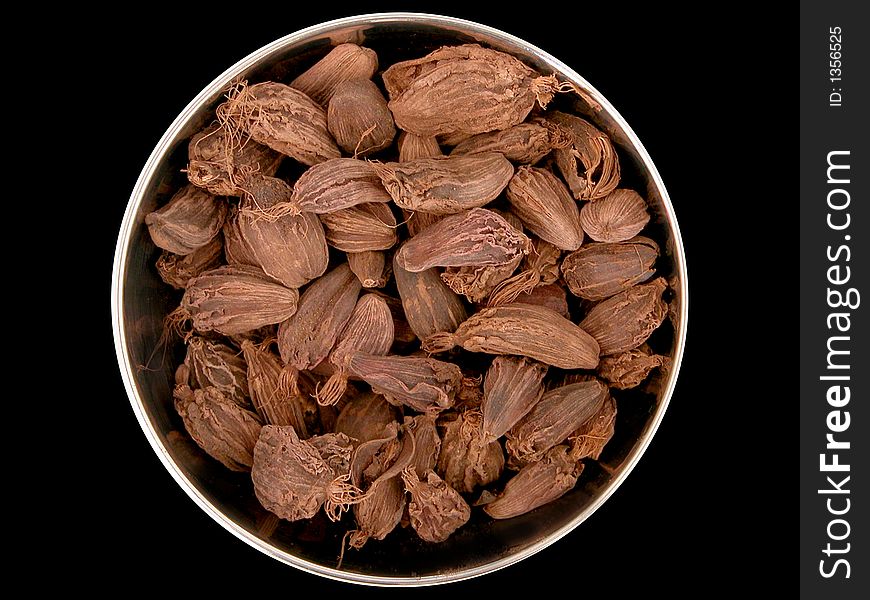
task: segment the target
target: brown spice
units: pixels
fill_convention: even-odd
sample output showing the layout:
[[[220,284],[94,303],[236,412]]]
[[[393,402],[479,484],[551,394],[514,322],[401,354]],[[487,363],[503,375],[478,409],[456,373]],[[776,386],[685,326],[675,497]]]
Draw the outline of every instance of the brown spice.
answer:
[[[599,366],[598,372],[600,376],[616,389],[626,389],[637,387],[653,370],[664,365],[668,362],[668,357],[654,354],[646,344],[636,348],[616,355],[603,358]]]
[[[393,269],[397,287],[408,324],[418,338],[423,339],[434,333],[441,331],[454,331],[467,317],[466,309],[456,294],[446,286],[435,269],[428,269],[413,273],[402,268],[394,256]]]
[[[598,303],[590,310],[580,326],[597,340],[602,356],[618,354],[635,348],[644,342],[661,324],[667,313],[667,305],[661,297],[667,285],[663,278],[657,278],[652,283],[635,286]]]
[[[554,150],[555,163],[577,200],[594,200],[605,197],[617,187],[620,177],[620,164],[615,150],[608,136],[580,117],[556,111],[548,114],[548,119],[573,133],[573,143],[568,147]]]
[[[196,330],[202,332],[216,331],[225,335],[245,333],[263,326],[281,322],[296,313],[299,296],[298,291],[269,280],[260,269],[248,266],[224,266],[205,272],[190,280],[181,301],[181,308],[191,319]]]
[[[407,271],[418,272],[437,266],[449,267],[503,265],[530,251],[530,239],[514,228],[503,218],[492,211],[480,208],[475,208],[460,214],[447,216],[407,241],[396,254],[396,263]]]
[[[408,507],[411,525],[423,540],[435,543],[444,541],[457,529],[463,525],[470,519],[471,509],[459,493],[447,484],[433,471],[426,472],[425,479],[421,479],[413,468],[408,467],[402,472],[401,477],[411,498]]]
[[[638,234],[646,225],[650,219],[645,201],[634,190],[622,189],[617,189],[599,200],[585,204],[580,212],[580,223],[591,238],[600,242],[620,242],[628,240]]]
[[[501,152],[509,161],[531,165],[537,163],[556,148],[566,148],[572,144],[573,138],[571,132],[556,124],[541,118],[537,118],[503,130],[479,134],[464,140],[455,146],[450,155],[455,156],[485,152]]]
[[[344,43],[336,46],[325,56],[315,64],[292,81],[289,85],[305,94],[323,106],[326,106],[337,88],[342,82],[357,79],[370,79],[378,69],[378,56],[373,50],[350,43]]]
[[[484,380],[484,393],[482,405],[483,423],[483,439],[489,441],[496,440],[507,432],[534,407],[544,393],[542,382],[549,368],[544,364],[524,358],[498,356],[493,360]]]
[[[397,410],[379,394],[373,393],[366,393],[349,401],[340,412],[335,424],[335,431],[346,434],[350,438],[362,443],[383,437],[386,427],[397,420]]]
[[[384,252],[376,251],[365,251],[363,252],[350,252],[347,254],[348,264],[351,270],[359,280],[363,288],[382,288],[386,285],[390,275],[389,263]]]
[[[471,411],[449,415],[439,422],[442,432],[442,443],[437,465],[437,471],[447,484],[462,493],[470,493],[480,486],[488,485],[499,478],[504,468],[504,455],[501,445],[496,441],[485,441],[482,429],[482,416],[480,411]]]
[[[247,367],[247,382],[252,404],[265,424],[285,426],[292,426],[301,439],[310,438],[305,421],[306,397],[299,393],[294,393],[280,386],[280,377],[283,367],[280,358],[266,348],[259,346],[246,339],[241,345]]]
[[[194,334],[187,341],[187,352],[184,362],[190,373],[189,381],[197,388],[203,389],[213,387],[219,390],[225,397],[243,408],[251,408],[247,373],[248,367],[245,360],[237,350],[221,342],[210,340]]]
[[[151,238],[155,245],[162,249],[184,256],[189,254],[206,245],[219,234],[227,213],[227,206],[226,202],[192,185],[186,185],[174,194],[167,204],[157,210],[146,215],[145,220]]]
[[[542,239],[563,250],[577,250],[583,241],[583,230],[580,223],[580,213],[576,203],[563,183],[554,175],[546,170],[528,166],[520,166],[507,188],[507,196],[512,210],[522,221],[525,227]]]
[[[328,128],[338,144],[346,153],[358,157],[368,156],[390,146],[396,134],[396,130],[391,113],[387,106],[387,102],[378,88],[369,78],[344,81],[337,86],[328,104],[327,113]]]
[[[454,214],[487,204],[499,196],[513,176],[514,170],[510,162],[498,153],[482,153],[469,156],[424,158],[403,162],[373,164],[384,186],[396,204],[405,210],[418,211],[438,215]]]
[[[659,255],[658,245],[651,239],[638,236],[627,241],[618,243],[592,243],[566,256],[562,263],[561,269],[567,286],[574,295],[592,301],[602,300],[625,290],[652,277],[655,272],[653,265]]]
[[[166,251],[162,252],[156,263],[156,268],[162,280],[176,289],[185,289],[190,280],[208,270],[216,268],[223,263],[223,241],[221,236],[215,236],[210,242],[189,254],[182,256]]]
[[[484,309],[474,314],[453,333],[438,333],[428,337],[423,343],[423,348],[430,353],[443,352],[459,344],[467,351],[526,356],[556,367],[567,369],[591,369],[598,365],[599,347],[595,339],[584,330],[557,313],[542,306],[517,303],[498,307]]]
[[[340,250],[350,253],[354,253],[389,249],[398,242],[396,221],[392,212],[386,204],[378,203],[365,203],[326,214],[319,215],[325,229],[326,239],[330,245]]]

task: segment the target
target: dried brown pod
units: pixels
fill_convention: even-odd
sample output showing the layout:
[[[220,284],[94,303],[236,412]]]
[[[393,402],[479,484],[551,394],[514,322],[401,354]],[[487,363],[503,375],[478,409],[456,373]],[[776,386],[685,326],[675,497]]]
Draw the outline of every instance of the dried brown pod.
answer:
[[[320,219],[325,229],[326,238],[330,245],[338,249],[350,253],[354,253],[389,249],[398,242],[396,220],[388,205],[380,203],[364,203],[330,213],[320,215]]]
[[[308,213],[296,215],[286,214],[274,219],[261,218],[256,212],[263,210],[267,211],[285,201],[290,188],[286,183],[276,178],[256,175],[249,178],[249,195],[240,202],[240,212],[229,217],[234,220],[230,254],[233,264],[250,264],[258,267],[270,277],[290,288],[298,288],[323,274],[326,270],[329,260],[327,243],[323,227],[316,215]]]
[[[382,540],[399,524],[405,507],[405,493],[400,474],[412,462],[414,451],[414,436],[404,435],[397,437],[397,429],[393,428],[384,438],[370,441],[360,445],[354,452],[351,463],[352,483],[365,491],[365,495],[359,503],[354,506],[354,514],[358,527],[352,534],[349,541],[351,547],[360,548],[370,539]]]
[[[335,425],[335,431],[344,434],[360,443],[383,437],[385,427],[396,421],[398,416],[396,409],[379,394],[369,392],[347,402],[337,418]]]
[[[380,178],[396,205],[408,211],[420,211],[437,215],[456,214],[468,209],[484,206],[499,196],[508,184],[514,172],[512,164],[500,153],[482,153],[469,156],[422,158],[404,162],[391,162],[373,165]]]
[[[291,207],[295,210],[324,214],[366,203],[383,203],[390,202],[391,198],[382,185],[371,163],[351,158],[339,158],[322,163],[305,171],[295,184]]]
[[[437,471],[447,484],[462,493],[469,493],[478,487],[488,485],[499,478],[504,468],[504,455],[501,445],[496,441],[485,441],[482,430],[482,414],[478,411],[471,410],[451,415],[438,422],[442,429],[442,443],[437,465]]]
[[[617,410],[616,402],[609,394],[597,414],[585,423],[573,433],[569,437],[571,457],[575,460],[586,458],[598,460],[603,449],[614,434]]]
[[[146,215],[145,220],[151,238],[155,245],[164,250],[180,255],[185,256],[206,245],[219,234],[227,214],[227,202],[192,185],[186,185],[173,195],[167,204],[157,210]]]
[[[300,440],[292,426],[265,425],[262,430],[254,448],[252,475],[255,495],[263,507],[285,520],[292,521],[313,517],[323,505],[330,520],[338,520],[342,511],[360,498],[359,490],[349,483],[349,474],[337,474],[310,440]]]
[[[546,392],[525,417],[521,420],[508,432],[505,446],[512,459],[519,465],[538,460],[551,448],[561,443],[598,413],[609,395],[608,387],[596,380],[557,387]]]
[[[397,142],[399,157],[399,162],[404,162],[422,158],[431,158],[439,156],[444,156],[436,138],[432,136],[423,137],[407,132],[402,131],[399,135]]]
[[[492,211],[480,208],[475,208],[463,213],[447,216],[405,242],[396,255],[395,262],[407,271],[418,272],[437,266],[449,267],[503,265],[530,251],[530,239],[514,228],[503,218]]]
[[[221,342],[210,340],[194,334],[187,341],[187,350],[184,363],[188,368],[190,375],[189,380],[195,388],[215,387],[228,399],[245,408],[251,408],[247,373],[248,368],[245,358],[235,349]]]
[[[441,274],[441,278],[449,288],[458,294],[464,295],[471,302],[479,302],[488,297],[498,285],[511,276],[522,261],[523,255],[518,255],[511,261],[503,265],[448,267]]]
[[[532,247],[530,253],[523,258],[522,271],[504,280],[495,287],[490,294],[488,306],[497,306],[514,302],[519,298],[521,302],[529,303],[529,296],[535,288],[545,285],[550,285],[557,281],[559,274],[559,261],[561,257],[561,250],[549,242],[536,238],[532,238]]]
[[[627,389],[637,387],[653,370],[662,366],[668,361],[668,357],[654,354],[648,346],[645,344],[639,347],[616,355],[603,358],[599,365],[598,374],[612,386],[617,389]]]
[[[325,110],[305,94],[298,90],[277,82],[264,82],[248,86],[246,82],[241,82],[231,89],[225,102],[217,107],[216,114],[219,122],[232,141],[231,150],[242,145],[247,137],[276,151],[289,156],[306,165],[312,165],[341,156],[341,152],[328,130]]]
[[[345,152],[356,157],[364,157],[384,149],[390,146],[396,134],[396,130],[391,113],[387,106],[387,102],[375,83],[366,78],[343,81],[337,86],[328,104],[327,113],[328,128],[338,144]]]
[[[211,387],[194,390],[184,384],[176,386],[173,393],[175,408],[180,416],[189,435],[205,452],[233,471],[249,471],[253,462],[253,451],[262,425],[257,415],[243,408],[223,395],[217,388]]]
[[[580,223],[591,239],[601,242],[622,242],[630,239],[639,233],[646,225],[650,219],[646,203],[637,192],[627,189],[617,189],[599,200],[585,204],[580,211]]]
[[[413,237],[433,224],[441,220],[444,216],[416,211],[409,211],[402,208],[402,213],[405,219],[405,223],[407,227],[409,237]]]
[[[525,120],[536,102],[545,107],[558,87],[555,77],[542,77],[513,56],[474,44],[441,47],[423,58],[396,63],[383,72],[383,79],[390,98],[389,107],[397,124],[401,129],[423,136],[435,136],[457,132],[473,134],[508,128]]]
[[[393,317],[394,329],[394,337],[395,345],[402,346],[406,346],[417,341],[417,337],[411,328],[407,320],[401,300],[392,296],[376,290],[371,291],[380,295],[387,303],[391,311]]]
[[[329,362],[335,367],[335,371],[316,395],[318,403],[324,405],[334,405],[341,399],[347,387],[349,357],[356,352],[362,352],[371,355],[386,355],[393,343],[394,337],[392,315],[388,306],[382,298],[374,294],[365,294],[359,298],[347,323],[341,332],[333,348],[329,354]]]
[[[219,124],[214,123],[192,137],[188,146],[188,157],[187,176],[191,183],[217,196],[241,196],[244,192],[244,181],[252,172],[268,176],[274,175],[285,155],[248,138],[236,144]]]
[[[553,122],[569,130],[574,135],[570,147],[554,150],[555,163],[576,199],[581,200],[595,200],[604,197],[616,189],[620,178],[620,165],[614,146],[607,135],[582,118],[561,112],[555,111],[548,114],[548,118]]]
[[[442,281],[435,269],[427,269],[416,273],[408,271],[401,267],[394,256],[393,270],[405,317],[410,327],[418,338],[423,339],[438,331],[454,331],[467,317],[466,309],[459,297]]]
[[[326,358],[349,319],[356,305],[361,286],[358,280],[350,270],[347,264],[343,263],[315,281],[305,290],[299,300],[298,309],[294,315],[281,323],[278,330],[278,345],[281,357],[285,364],[299,370],[305,370],[313,368]]]
[[[390,275],[390,270],[388,261],[385,253],[380,251],[366,251],[362,252],[351,252],[347,254],[348,264],[350,268],[360,282],[363,288],[383,288],[386,284]]]
[[[407,467],[401,474],[406,490],[410,495],[408,509],[411,525],[422,540],[435,543],[444,541],[455,531],[469,520],[471,513],[470,507],[458,492],[443,481],[434,471],[430,470],[421,478],[412,467]]]
[[[156,269],[162,280],[176,289],[184,289],[191,279],[208,270],[216,268],[223,263],[223,241],[221,236],[217,236],[208,243],[187,255],[183,256],[166,251],[162,252],[156,263]]]
[[[583,230],[580,223],[580,213],[576,203],[565,186],[557,177],[547,170],[524,165],[519,167],[507,187],[506,193],[512,212],[520,218],[527,229],[542,239],[563,250],[576,250],[583,242]]]
[[[432,353],[446,351],[458,345],[469,351],[524,356],[564,369],[591,369],[598,365],[599,347],[594,338],[584,330],[551,309],[541,306],[516,303],[497,307],[484,309],[471,316],[453,333],[436,333],[423,341],[423,350]]]
[[[239,334],[267,325],[282,322],[296,312],[299,295],[296,289],[288,288],[270,279],[258,268],[249,266],[225,266],[205,272],[190,280],[181,301],[181,307],[185,314],[191,318],[194,328],[201,332],[215,331],[225,335]]]
[[[547,365],[525,358],[498,356],[493,361],[484,378],[484,394],[481,408],[483,416],[483,438],[487,441],[495,440],[505,434],[522,418],[528,413],[541,398],[544,392],[543,380],[548,370]]]
[[[565,290],[561,285],[555,284],[550,284],[536,287],[530,292],[521,297],[522,303],[542,306],[551,309],[567,319],[571,320],[567,299],[567,295]]]
[[[251,401],[255,409],[265,424],[286,426],[290,424],[302,439],[310,437],[305,420],[306,401],[302,395],[283,388],[280,384],[280,378],[283,366],[278,356],[266,348],[259,346],[246,339],[241,345],[247,368],[247,380]]]
[[[599,345],[601,356],[619,354],[637,347],[644,342],[661,324],[667,314],[667,305],[661,297],[667,286],[666,280],[660,277],[650,283],[637,285],[598,303],[590,310],[580,324],[582,328],[595,338]]]
[[[556,124],[539,117],[503,130],[479,134],[462,141],[454,147],[450,154],[454,156],[487,152],[501,152],[508,160],[522,164],[535,164],[556,148],[566,148],[572,144],[573,138],[571,132]]]
[[[486,504],[483,509],[488,514],[495,519],[506,519],[521,515],[557,499],[573,488],[584,468],[583,463],[578,463],[570,456],[566,445],[561,445],[549,450],[541,460],[527,465],[508,481],[503,491],[496,500]]]
[[[403,404],[419,412],[440,411],[451,407],[456,393],[461,384],[462,374],[458,366],[450,363],[428,358],[393,356],[376,356],[359,353],[351,354],[348,364],[348,371],[371,385],[373,391],[384,395],[387,400],[396,405]]]
[[[320,104],[326,106],[337,88],[343,82],[356,79],[370,79],[378,69],[378,58],[375,50],[350,43],[344,43],[336,46],[326,55],[311,67],[293,80],[289,85],[293,88],[299,90]]]
[[[618,243],[592,243],[566,256],[561,265],[561,270],[569,290],[576,296],[593,301],[603,300],[651,278],[655,272],[653,265],[660,254],[658,245],[649,238],[638,236],[627,241]]]
[[[354,447],[353,441],[346,434],[335,432],[331,432],[310,438],[308,441],[318,452],[326,464],[332,469],[335,474],[340,476],[349,475],[350,469],[350,464]]]
[[[435,414],[428,413],[410,417],[405,417],[405,428],[414,436],[415,450],[412,466],[419,477],[424,477],[427,472],[435,468],[441,447],[441,440],[437,430]]]

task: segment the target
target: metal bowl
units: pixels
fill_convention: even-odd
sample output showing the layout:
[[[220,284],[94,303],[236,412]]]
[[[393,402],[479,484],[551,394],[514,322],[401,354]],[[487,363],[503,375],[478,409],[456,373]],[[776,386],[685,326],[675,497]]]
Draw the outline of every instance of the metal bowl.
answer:
[[[643,454],[663,417],[677,379],[686,333],[687,289],[683,248],[675,214],[660,176],[639,139],[614,108],[587,81],[562,62],[519,38],[481,24],[447,17],[409,13],[387,13],[339,19],[298,31],[259,49],[221,74],[182,111],[160,140],[143,169],[130,198],[120,230],[113,271],[111,307],[117,357],[130,402],[148,441],[174,479],[207,514],[231,533],[263,553],[302,570],[343,581],[379,585],[426,585],[465,579],[503,568],[542,550],[580,525],[616,490]],[[144,369],[160,339],[163,318],[180,300],[158,277],[154,265],[158,252],[149,239],[143,216],[168,200],[169,195],[185,181],[187,140],[213,118],[213,111],[232,80],[288,80],[328,52],[332,46],[347,41],[375,48],[383,65],[423,55],[444,44],[477,42],[514,55],[539,71],[579,85],[602,109],[594,113],[575,95],[562,94],[556,101],[560,109],[577,111],[608,133],[618,148],[623,174],[623,185],[644,194],[651,207],[653,236],[666,243],[656,269],[670,280],[673,294],[671,316],[655,335],[659,352],[669,353],[674,362],[655,394],[633,392],[629,402],[620,397],[616,433],[598,462],[588,465],[576,488],[558,500],[522,516],[495,522],[477,509],[471,521],[442,544],[427,544],[407,530],[396,530],[382,542],[372,541],[359,551],[346,551],[341,569],[335,568],[345,526],[317,518],[304,523],[277,522],[255,500],[249,475],[230,472],[203,454],[186,435],[171,402],[172,370],[168,359],[161,369]]]

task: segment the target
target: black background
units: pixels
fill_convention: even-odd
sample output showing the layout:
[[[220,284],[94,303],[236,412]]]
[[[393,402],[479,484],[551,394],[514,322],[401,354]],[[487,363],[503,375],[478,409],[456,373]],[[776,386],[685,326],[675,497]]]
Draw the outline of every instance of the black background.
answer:
[[[619,490],[579,529],[533,557],[495,574],[425,593],[508,593],[527,583],[547,593],[612,594],[644,590],[653,594],[740,592],[754,579],[753,592],[769,585],[781,590],[785,579],[774,571],[774,560],[791,560],[796,552],[792,501],[783,498],[785,473],[793,469],[782,440],[798,415],[788,407],[790,392],[767,359],[774,352],[788,351],[794,340],[782,332],[798,302],[778,286],[797,275],[785,255],[794,238],[782,213],[791,184],[781,171],[795,144],[782,130],[794,103],[779,103],[787,88],[784,28],[744,18],[748,6],[713,7],[704,16],[662,6],[645,11],[620,5],[603,13],[577,3],[569,16],[555,3],[528,4],[516,10],[473,10],[442,4],[360,3],[349,11],[285,4],[280,8],[249,4],[224,15],[204,7],[143,14],[80,39],[87,52],[82,80],[106,76],[95,113],[107,128],[91,133],[103,149],[99,164],[102,226],[97,268],[106,294],[98,332],[107,385],[92,436],[97,451],[82,493],[90,510],[74,520],[99,550],[83,551],[90,587],[102,588],[109,572],[143,593],[201,592],[215,594],[232,590],[357,594],[367,591],[302,573],[258,553],[218,526],[187,497],[160,464],[136,423],[118,374],[109,324],[108,292],[110,264],[123,212],[139,172],[168,125],[193,97],[226,68],[263,45],[300,28],[336,17],[368,12],[408,9],[468,18],[512,33],[564,60],[589,81],[618,109],[645,145],[663,177],[679,219],[688,258],[690,309],[687,349],[676,391],[663,423],[645,455]]]

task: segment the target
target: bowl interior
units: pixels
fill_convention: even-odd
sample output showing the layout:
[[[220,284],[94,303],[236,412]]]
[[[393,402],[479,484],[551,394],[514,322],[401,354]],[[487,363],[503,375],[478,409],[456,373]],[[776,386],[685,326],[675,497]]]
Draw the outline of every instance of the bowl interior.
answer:
[[[330,576],[377,583],[435,582],[468,577],[515,561],[556,540],[589,515],[611,491],[643,451],[664,410],[677,371],[675,367],[656,395],[632,391],[614,394],[618,403],[617,431],[598,462],[589,462],[576,488],[558,500],[528,514],[505,521],[494,521],[477,509],[469,523],[441,545],[422,542],[411,530],[396,530],[383,541],[370,541],[363,549],[345,551],[341,572],[335,570],[347,522],[332,524],[321,514],[309,521],[294,523],[279,521],[260,506],[254,496],[249,474],[232,473],[203,453],[188,437],[171,401],[173,366],[184,357],[181,342],[163,356],[154,354],[161,338],[163,316],[178,306],[180,296],[161,281],[153,267],[159,253],[149,239],[143,216],[166,202],[171,194],[186,182],[187,139],[213,119],[214,109],[231,79],[287,81],[327,53],[332,46],[344,42],[361,43],[377,51],[382,68],[400,60],[419,57],[442,45],[476,42],[509,52],[544,74],[554,73],[589,90],[589,84],[558,62],[517,39],[474,24],[438,17],[385,15],[334,22],[294,34],[259,51],[217,79],[173,124],[147,165],[133,195],[119,243],[115,277],[116,335],[122,372],[143,428],[171,473],[196,501],[223,525],[259,549],[296,566]],[[595,91],[590,94],[604,106],[597,113],[574,94],[561,94],[554,107],[584,116],[609,134],[618,148],[623,174],[622,187],[632,188],[644,195],[652,208],[651,236],[666,242],[656,270],[671,281],[673,300],[678,307],[684,299],[679,236],[665,192],[645,154],[632,140],[633,136],[606,102]],[[657,352],[670,355],[678,366],[683,335],[669,318],[648,342]]]

